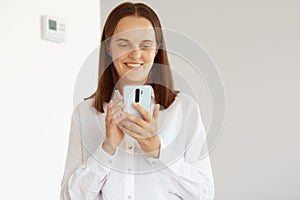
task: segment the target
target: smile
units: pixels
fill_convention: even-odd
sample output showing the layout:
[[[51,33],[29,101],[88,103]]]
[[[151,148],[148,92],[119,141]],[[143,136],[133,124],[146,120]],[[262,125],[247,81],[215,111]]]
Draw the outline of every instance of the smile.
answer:
[[[127,67],[128,68],[134,70],[132,69],[136,69],[144,64],[140,63],[124,63]]]

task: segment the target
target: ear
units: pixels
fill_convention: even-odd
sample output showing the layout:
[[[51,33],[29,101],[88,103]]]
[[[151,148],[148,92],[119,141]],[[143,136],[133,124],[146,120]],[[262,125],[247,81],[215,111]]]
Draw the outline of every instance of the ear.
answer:
[[[155,58],[158,52],[158,48],[156,48],[155,52],[155,56],[154,56]]]
[[[161,44],[159,43],[156,48],[155,53],[155,57],[157,55],[159,48],[160,50]]]
[[[105,42],[105,44],[106,52],[111,56],[112,56],[111,53],[111,49],[110,42],[106,41],[108,42]]]

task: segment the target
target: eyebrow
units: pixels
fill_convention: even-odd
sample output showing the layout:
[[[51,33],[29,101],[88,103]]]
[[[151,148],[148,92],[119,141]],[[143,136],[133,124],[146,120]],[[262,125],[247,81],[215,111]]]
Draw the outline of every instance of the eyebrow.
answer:
[[[129,41],[129,40],[121,38],[119,39],[115,40],[117,41]]]
[[[129,42],[129,40],[124,38],[120,38],[115,41],[124,41]],[[141,42],[152,42],[153,43],[155,41],[149,40],[144,40]]]

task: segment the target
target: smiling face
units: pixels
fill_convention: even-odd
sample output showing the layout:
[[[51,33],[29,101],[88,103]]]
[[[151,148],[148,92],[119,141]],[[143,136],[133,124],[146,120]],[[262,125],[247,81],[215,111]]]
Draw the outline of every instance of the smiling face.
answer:
[[[126,16],[119,21],[115,29],[112,37],[108,45],[107,51],[112,58],[113,64],[117,72],[120,79],[122,85],[129,84],[134,84],[138,85],[145,84],[147,80],[148,75],[154,61],[155,56],[157,52],[157,47],[155,33],[153,27],[151,23],[148,19],[142,17],[130,16]]]

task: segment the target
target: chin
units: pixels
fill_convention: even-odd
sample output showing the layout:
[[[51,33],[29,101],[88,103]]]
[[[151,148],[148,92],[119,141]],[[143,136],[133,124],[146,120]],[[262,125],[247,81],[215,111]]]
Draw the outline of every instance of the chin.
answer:
[[[139,79],[134,78],[130,79],[127,79],[129,83],[138,85],[143,84],[148,80],[146,79]]]

